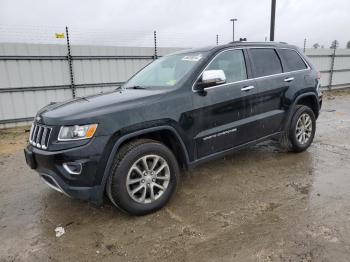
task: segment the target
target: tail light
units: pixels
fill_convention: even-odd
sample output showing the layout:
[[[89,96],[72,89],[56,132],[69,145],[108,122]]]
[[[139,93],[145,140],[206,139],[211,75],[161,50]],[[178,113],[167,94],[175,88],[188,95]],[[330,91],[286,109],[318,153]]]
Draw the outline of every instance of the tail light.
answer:
[[[320,90],[321,84],[321,80],[320,82],[321,76],[320,70],[319,72],[318,70],[316,77],[317,81],[317,85],[316,89],[320,96],[321,92]]]
[[[317,80],[320,80],[321,78],[321,74],[319,70],[317,73],[316,79],[317,77]]]

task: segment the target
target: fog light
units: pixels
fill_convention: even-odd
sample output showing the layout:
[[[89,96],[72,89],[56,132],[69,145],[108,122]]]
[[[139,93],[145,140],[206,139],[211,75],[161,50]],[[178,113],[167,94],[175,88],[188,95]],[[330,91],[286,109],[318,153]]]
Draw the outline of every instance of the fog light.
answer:
[[[82,165],[81,163],[69,162],[68,163],[64,163],[63,166],[66,171],[70,174],[75,175],[80,175],[82,170]]]

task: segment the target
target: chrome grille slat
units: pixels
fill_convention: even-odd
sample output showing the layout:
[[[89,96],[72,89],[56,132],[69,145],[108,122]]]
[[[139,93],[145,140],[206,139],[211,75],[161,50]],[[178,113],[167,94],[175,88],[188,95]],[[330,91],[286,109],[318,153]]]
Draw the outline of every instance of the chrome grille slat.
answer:
[[[38,132],[38,127],[37,124],[34,128],[32,140],[34,144],[36,140],[37,130]]]
[[[42,146],[43,147],[46,145],[45,140],[46,140],[47,130],[49,129],[45,128],[44,129],[42,133],[42,137],[40,143]]]
[[[42,126],[38,126],[38,130],[35,142],[36,142],[37,146],[40,147],[40,143],[38,142],[40,142],[43,128]]]
[[[34,124],[32,124],[30,131],[29,140],[30,144],[32,141],[33,130],[34,128]]]
[[[29,143],[38,148],[40,148],[46,150],[48,147],[49,139],[52,129],[52,128],[39,124],[37,124],[33,123],[29,137]]]

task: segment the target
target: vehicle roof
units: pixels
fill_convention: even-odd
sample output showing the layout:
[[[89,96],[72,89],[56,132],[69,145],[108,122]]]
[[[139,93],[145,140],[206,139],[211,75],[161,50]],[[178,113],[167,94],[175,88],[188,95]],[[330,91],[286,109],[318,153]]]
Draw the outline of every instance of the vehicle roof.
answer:
[[[283,48],[287,48],[298,49],[296,46],[288,44],[284,42],[254,42],[238,41],[234,41],[236,42],[231,42],[227,44],[214,46],[205,46],[205,47],[182,50],[175,53],[181,53],[202,52],[209,52],[213,51],[214,52],[223,49],[231,47],[253,47],[251,46],[258,47],[270,47]]]
[[[254,42],[238,41],[234,41],[236,42],[232,42],[225,45],[221,45],[221,47],[228,47],[235,46],[233,47],[242,46],[249,46],[266,47],[277,47],[281,48],[286,47],[290,47],[294,48],[296,47],[285,42]]]

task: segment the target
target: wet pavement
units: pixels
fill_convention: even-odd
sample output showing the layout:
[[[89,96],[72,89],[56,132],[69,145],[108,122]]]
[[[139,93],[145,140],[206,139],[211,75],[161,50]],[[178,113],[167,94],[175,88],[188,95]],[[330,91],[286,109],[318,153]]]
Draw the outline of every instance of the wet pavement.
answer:
[[[111,261],[192,261],[350,261],[350,92],[338,92],[327,95],[317,126],[316,138],[308,151],[298,154],[285,152],[277,147],[275,142],[267,142],[236,153],[225,158],[205,164],[185,174],[176,195],[166,207],[157,213],[142,217],[131,217],[120,212],[107,203],[102,207],[69,198],[47,187],[39,178],[37,174],[26,166],[22,151],[26,135],[22,129],[0,132],[0,261],[92,261],[96,260]],[[55,228],[60,226],[66,230],[62,237],[56,237]]]

